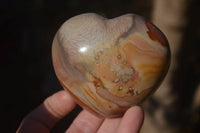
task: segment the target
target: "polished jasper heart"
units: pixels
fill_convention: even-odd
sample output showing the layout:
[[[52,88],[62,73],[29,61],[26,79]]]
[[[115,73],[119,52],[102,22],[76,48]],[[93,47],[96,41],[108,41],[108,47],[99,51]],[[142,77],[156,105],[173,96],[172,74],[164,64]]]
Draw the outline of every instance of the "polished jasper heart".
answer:
[[[52,51],[53,63],[57,77],[64,88],[72,94],[76,100],[81,106],[98,115],[104,117],[114,117],[122,115],[126,110],[132,106],[140,104],[145,99],[153,93],[157,89],[164,77],[168,69],[170,60],[170,49],[167,40],[161,31],[152,24],[140,16],[133,14],[128,14],[112,19],[108,19],[93,13],[88,13],[73,17],[66,21],[61,27],[56,34],[53,42]]]

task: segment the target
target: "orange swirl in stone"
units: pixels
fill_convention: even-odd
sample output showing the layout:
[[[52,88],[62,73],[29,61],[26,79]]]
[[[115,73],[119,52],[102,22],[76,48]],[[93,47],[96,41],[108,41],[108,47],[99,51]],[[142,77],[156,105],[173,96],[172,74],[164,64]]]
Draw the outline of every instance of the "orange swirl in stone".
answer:
[[[56,34],[53,42],[52,51],[53,62],[56,74],[63,87],[70,92],[81,106],[98,115],[104,117],[113,117],[122,115],[129,107],[139,104],[149,96],[157,89],[164,77],[168,69],[170,60],[170,49],[166,38],[158,28],[138,15],[133,14],[129,14],[116,18],[110,20],[93,13],[89,13],[85,14],[79,15],[70,19],[63,24]]]

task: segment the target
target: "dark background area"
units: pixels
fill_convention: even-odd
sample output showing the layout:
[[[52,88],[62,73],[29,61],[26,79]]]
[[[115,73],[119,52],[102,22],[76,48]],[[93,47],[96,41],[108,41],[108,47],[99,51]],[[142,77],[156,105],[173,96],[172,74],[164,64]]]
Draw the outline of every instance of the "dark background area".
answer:
[[[53,38],[56,32],[63,22],[76,15],[88,12],[94,12],[110,18],[116,17],[128,13],[135,13],[143,16],[150,20],[151,17],[152,1],[148,0],[117,0],[113,1],[109,0],[1,0],[0,3],[0,79],[1,83],[0,102],[0,119],[0,132],[5,133],[15,132],[24,116],[41,103],[45,98],[62,89],[55,75],[52,64],[51,57],[51,47]],[[191,100],[194,95],[196,86],[199,84],[200,78],[200,34],[199,7],[199,2],[194,2],[188,15],[190,20],[189,24],[185,30],[186,34],[184,35],[183,46],[179,52],[178,61],[179,65],[175,74],[173,82],[176,94],[177,94],[180,100],[176,104],[180,106],[178,111],[174,117],[169,113],[167,117],[179,119],[171,119],[171,123],[182,122],[184,127],[186,126],[195,129],[191,131],[199,131],[200,121],[200,109],[195,111],[196,115],[194,117],[189,111]],[[52,132],[58,133],[60,132],[64,132],[74,118],[81,109],[78,105],[73,112],[56,125]]]

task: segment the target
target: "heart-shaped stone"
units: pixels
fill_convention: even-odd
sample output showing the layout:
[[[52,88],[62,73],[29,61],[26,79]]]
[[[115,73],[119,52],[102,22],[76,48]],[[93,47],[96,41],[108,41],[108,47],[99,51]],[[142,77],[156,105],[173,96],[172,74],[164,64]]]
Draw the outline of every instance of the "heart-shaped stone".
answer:
[[[107,19],[91,12],[73,17],[66,21],[61,27],[56,34],[53,42],[52,51],[53,63],[57,77],[64,88],[72,94],[79,105],[100,116],[107,117],[114,117],[122,115],[129,107],[140,104],[145,99],[153,93],[157,89],[167,72],[170,62],[170,49],[166,38],[160,30],[140,16],[133,14],[128,14],[112,19]]]

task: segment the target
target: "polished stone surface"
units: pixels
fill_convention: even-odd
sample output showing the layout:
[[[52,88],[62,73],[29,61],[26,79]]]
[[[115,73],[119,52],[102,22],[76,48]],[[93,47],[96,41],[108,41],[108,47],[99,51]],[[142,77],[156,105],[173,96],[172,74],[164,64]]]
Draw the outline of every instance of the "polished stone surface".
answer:
[[[130,106],[138,105],[149,96],[157,89],[167,72],[170,62],[170,49],[166,38],[160,30],[140,16],[133,14],[129,14],[111,19],[107,19],[92,13],[88,13],[86,14],[78,15],[66,21],[61,27],[56,34],[53,42],[52,51],[53,62],[56,74],[63,87],[70,92],[81,106],[98,115],[104,117],[114,117],[122,115]]]

